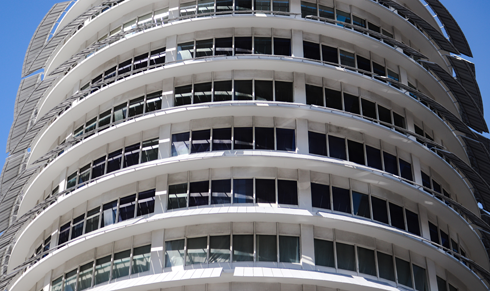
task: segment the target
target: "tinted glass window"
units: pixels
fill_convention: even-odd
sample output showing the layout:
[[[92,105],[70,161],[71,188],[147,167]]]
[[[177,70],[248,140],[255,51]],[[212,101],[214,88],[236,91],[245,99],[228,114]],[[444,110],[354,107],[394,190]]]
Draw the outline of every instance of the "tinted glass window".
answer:
[[[420,235],[420,228],[418,214],[415,213],[406,209],[405,210],[406,217],[408,230],[411,233],[418,235]]]
[[[336,242],[336,246],[337,256],[337,260],[338,268],[341,269],[349,270],[354,271],[356,270],[355,251],[354,247],[355,246]]]
[[[274,11],[278,11],[289,12],[289,0],[273,0],[273,9]]]
[[[144,97],[141,97],[136,99],[130,100],[129,104],[128,117],[131,117],[143,114],[144,101]]]
[[[252,89],[252,80],[236,80],[234,81],[235,89],[235,96],[234,100],[253,100]]]
[[[351,213],[350,196],[349,190],[347,189],[340,188],[336,187],[332,187],[333,205],[333,210],[347,213]]]
[[[380,121],[385,122],[391,124],[392,124],[391,111],[388,109],[382,106],[378,105],[378,109],[379,119]]]
[[[295,130],[293,129],[288,129],[276,128],[276,130],[277,150],[288,151],[293,151],[293,153],[296,149],[295,142]]]
[[[324,45],[321,46],[322,50],[322,53],[323,61],[337,64],[339,63],[338,58],[338,52],[337,48],[332,47]]]
[[[210,248],[209,259],[209,263],[222,263],[229,262],[230,260],[230,237],[229,235],[225,235],[223,236],[211,236],[209,242]]]
[[[241,128],[234,128],[234,149],[253,149],[253,128],[249,127],[245,127]]]
[[[194,42],[192,41],[190,42],[178,44],[177,49],[177,60],[181,60],[192,59],[194,56]]]
[[[357,247],[357,251],[359,263],[359,272],[365,274],[376,276],[376,274],[375,254],[373,250],[367,249],[361,247]]]
[[[327,154],[326,135],[309,131],[308,133],[309,153],[312,154],[327,156]]]
[[[174,134],[172,136],[172,156],[176,156],[186,154],[190,153],[189,152],[190,135],[189,131],[184,133]]]
[[[316,3],[313,3],[301,1],[301,13],[303,18],[307,16],[308,15],[312,15],[317,16],[317,12]]]
[[[273,82],[271,81],[263,81],[255,80],[255,100],[266,101],[273,101]]]
[[[359,101],[359,97],[344,93],[344,105],[345,111],[357,114],[360,114],[360,108]]]
[[[325,88],[326,106],[327,107],[336,109],[341,110],[343,110],[342,101],[342,96],[340,91],[328,89],[329,88]]]
[[[397,205],[390,203],[389,202],[390,211],[391,225],[399,229],[405,230],[405,225],[403,212],[403,208]]]
[[[209,194],[209,181],[202,181],[198,182],[194,182],[190,183],[189,202],[189,206],[192,207],[192,206],[207,205],[209,204],[208,200]]]
[[[362,70],[369,72],[371,72],[371,63],[369,59],[362,57],[358,55],[356,56],[357,62],[357,67]]]
[[[411,181],[413,181],[412,169],[411,164],[401,159],[399,159],[400,169],[401,177]]]
[[[175,87],[175,106],[187,105],[192,103],[192,85],[185,85],[187,86]]]
[[[410,287],[412,287],[412,279],[411,272],[410,263],[406,261],[399,258],[396,258],[396,265],[397,271],[398,283]]]
[[[352,53],[341,50],[340,51],[340,60],[342,65],[355,68],[355,55]]]
[[[365,194],[360,193],[353,191],[352,194],[353,205],[354,215],[355,215],[367,218],[371,218],[369,196]]]
[[[377,252],[379,275],[381,278],[386,279],[391,281],[395,281],[394,267],[393,264],[393,257],[390,255],[385,254],[380,252]]]
[[[331,209],[330,202],[330,189],[329,185],[319,184],[315,183],[311,183],[312,207],[313,206],[314,207],[326,209]]]
[[[204,40],[196,41],[196,57],[201,57],[212,56],[213,54],[213,39],[206,39],[208,40]],[[214,2],[213,5],[214,7]]]
[[[125,147],[124,160],[124,167],[129,167],[135,165],[139,163],[140,143],[138,143],[127,147]]]
[[[333,136],[328,136],[329,149],[329,153],[330,157],[346,160],[347,159],[346,152],[346,147],[345,140],[346,139]]]
[[[429,222],[429,226],[430,236],[431,241],[436,243],[439,244],[440,244],[439,235],[437,226]]]
[[[315,264],[321,266],[330,267],[334,268],[335,266],[335,262],[334,251],[333,242],[324,240],[316,239],[314,239]]]
[[[253,179],[234,179],[233,182],[233,193],[234,191],[233,203],[253,203]]]
[[[226,204],[231,203],[231,180],[227,179],[229,180],[215,180],[211,181],[211,204]]]
[[[108,155],[107,166],[107,173],[109,173],[120,169],[121,168],[122,156],[122,149],[111,153]]]
[[[233,260],[234,262],[243,261],[253,261],[254,250],[253,235],[233,235]]]
[[[202,130],[198,131],[193,131],[192,134],[192,144],[191,151],[192,153],[196,153],[210,151],[210,141],[211,143],[210,136],[210,130]]]
[[[390,154],[386,152],[383,152],[383,156],[384,160],[385,171],[395,175],[398,175],[398,172],[397,159],[395,156]]]
[[[377,120],[376,107],[374,102],[371,102],[365,99],[361,99],[362,109],[362,115]]]
[[[290,39],[282,38],[274,38],[274,54],[276,55],[291,56],[291,41]]]
[[[214,102],[225,101],[231,101],[232,99],[232,81],[217,81],[215,82],[214,83]]]
[[[276,236],[274,235],[257,235],[256,238],[257,257],[257,261],[273,262],[277,262],[277,243]]]
[[[321,60],[320,53],[320,46],[319,44],[305,41],[303,41],[303,47],[304,57],[308,59]]]
[[[233,42],[231,37],[226,37],[228,38],[216,38],[215,41],[215,55],[219,55],[232,56],[233,54]],[[217,6],[219,10],[219,3],[223,2],[219,0],[217,0]],[[229,2],[227,1],[229,0],[225,0],[224,2]],[[231,4],[232,2],[233,1],[229,1]]]
[[[323,95],[322,88],[320,87],[306,84],[306,102],[309,106],[310,105],[324,106]]]
[[[325,18],[330,19],[334,19],[334,10],[333,8],[321,5],[319,5],[319,16]]]
[[[337,20],[340,21],[348,23],[351,23],[351,18],[350,13],[345,12],[340,10],[336,10],[337,16]]]
[[[120,203],[118,215],[118,222],[120,222],[129,219],[134,218],[135,212],[135,205],[136,195],[134,194],[120,199]]]
[[[278,180],[278,204],[298,205],[298,204],[297,181],[282,180]]]
[[[268,128],[256,127],[255,130],[255,149],[260,150],[260,149],[265,150],[274,150],[274,128]]]
[[[269,179],[256,179],[256,195],[257,203],[274,203],[276,202],[275,195],[275,180]]]
[[[386,201],[375,197],[371,197],[372,208],[373,216],[374,220],[387,224],[388,224],[388,219],[387,206]]]
[[[364,145],[361,143],[356,142],[349,140],[348,140],[349,160],[355,163],[361,164],[364,165],[365,163],[364,150]]]
[[[300,250],[299,237],[285,236],[279,236],[279,261],[281,262],[292,263],[299,263],[300,261]]]
[[[284,102],[294,102],[293,97],[293,83],[291,82],[275,81],[275,101]]]
[[[235,37],[235,55],[240,54],[251,54],[252,52],[252,37]],[[251,1],[247,0],[245,0],[245,2],[250,2],[251,5]],[[237,0],[239,1],[243,1],[244,0]]]
[[[213,143],[212,147],[213,151],[230,150],[231,150],[231,128],[224,128],[220,129],[213,129]]]
[[[250,0],[235,0],[235,10],[252,10],[252,1]]]
[[[212,85],[209,81],[209,83],[203,83],[195,84],[194,87],[194,98],[193,102],[194,104],[206,102],[211,102],[212,92]]]
[[[254,37],[254,54],[268,54],[268,55],[272,54],[272,39],[269,37]]]
[[[138,201],[137,216],[140,216],[152,213],[154,212],[155,200],[155,189],[151,190],[145,191],[144,192],[140,192],[138,195]]]
[[[104,156],[94,161],[92,167],[92,179],[99,177],[103,175],[105,170],[105,165],[106,157]]]
[[[169,186],[168,208],[169,209],[175,209],[180,208],[187,207],[187,183],[182,183],[184,184],[170,185]]]

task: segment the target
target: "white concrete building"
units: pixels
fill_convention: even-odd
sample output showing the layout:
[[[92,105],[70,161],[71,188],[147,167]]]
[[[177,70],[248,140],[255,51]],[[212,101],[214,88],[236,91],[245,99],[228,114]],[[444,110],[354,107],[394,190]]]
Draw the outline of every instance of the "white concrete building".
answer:
[[[490,289],[489,232],[485,209],[490,209],[489,141],[477,133],[488,132],[473,64],[458,55],[472,56],[462,31],[439,0],[182,0],[80,0],[56,4],[43,19],[27,50],[7,150],[10,154],[1,176],[0,228],[1,290],[22,291],[138,290],[145,291],[232,290],[323,291],[388,290],[477,291]]]

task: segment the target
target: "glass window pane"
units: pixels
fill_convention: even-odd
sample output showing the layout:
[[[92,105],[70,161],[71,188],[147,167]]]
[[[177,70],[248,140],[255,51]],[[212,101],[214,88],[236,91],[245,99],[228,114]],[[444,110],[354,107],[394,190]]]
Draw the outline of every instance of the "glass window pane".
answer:
[[[379,252],[377,252],[378,265],[379,273],[379,277],[385,279],[392,281],[395,281],[394,267],[393,264],[393,257],[390,255]]]
[[[233,190],[234,194],[233,203],[253,203],[253,179],[233,179]]]
[[[275,81],[275,101],[280,102],[294,102],[293,93],[293,83],[291,82]]]
[[[411,233],[416,235],[420,235],[420,228],[418,214],[415,213],[409,210],[405,209],[406,218],[407,222],[408,231]]]
[[[352,194],[354,215],[355,215],[367,218],[371,218],[369,196],[365,194],[360,193],[353,191]]]
[[[366,145],[366,150],[368,166],[371,167],[381,170],[383,169],[382,165],[381,156],[381,152],[380,150]]]
[[[280,38],[274,37],[274,55],[291,56],[291,40],[289,39],[284,38]],[[274,3],[275,6],[276,2],[276,0]]]
[[[345,139],[329,135],[328,138],[329,149],[329,153],[330,157],[335,158],[336,158],[343,160],[347,160]]]
[[[157,49],[150,52],[150,66],[154,66],[161,65],[165,63],[166,55],[166,49],[165,47],[163,48]],[[159,11],[157,11],[155,13],[155,20],[158,16],[156,13]],[[167,11],[166,15],[168,18],[168,9],[166,9]]]
[[[321,5],[319,5],[319,16],[325,18],[330,19],[334,19],[334,10],[333,8]]]
[[[355,54],[342,50],[340,50],[340,60],[342,65],[355,68]]]
[[[158,110],[160,110],[162,106],[162,93],[163,92],[159,91],[147,95],[146,100],[146,105],[145,112],[150,112]]]
[[[319,44],[306,41],[303,41],[303,46],[304,58],[316,60],[321,60],[320,53],[320,46]],[[315,11],[315,16],[316,14],[316,9]],[[313,4],[313,5],[317,6],[314,4]],[[306,2],[301,2],[304,3]]]
[[[373,70],[374,74],[381,76],[386,76],[385,67],[380,65],[381,64],[378,64],[374,62],[373,63]]]
[[[87,216],[85,229],[85,233],[88,233],[98,229],[99,223],[100,207],[97,207],[93,209],[89,211],[88,210]]]
[[[211,183],[211,204],[226,204],[231,203],[231,181],[232,180],[229,179],[225,180],[212,180]]]
[[[351,213],[350,196],[349,190],[347,189],[340,188],[336,187],[332,187],[333,203],[333,210],[347,213]]]
[[[315,183],[311,183],[312,207],[313,206],[314,207],[326,209],[331,209],[330,200],[330,189],[329,185],[319,184]]]
[[[114,254],[114,259],[113,268],[112,279],[115,279],[130,275],[129,274],[130,260],[130,255],[131,251],[129,250],[128,250],[120,252]]]
[[[366,28],[366,22],[365,20],[358,17],[354,15],[353,16],[353,23],[354,25],[359,26],[365,28]]]
[[[99,115],[99,119],[98,126],[99,129],[104,127],[109,124],[110,124],[111,118],[111,110],[107,110],[109,111],[104,112]]]
[[[214,97],[213,101],[215,102],[224,101],[231,101],[232,99],[232,81],[216,81],[218,82],[214,82]]]
[[[270,128],[256,127],[255,130],[255,149],[258,150],[274,150],[274,128]]]
[[[308,134],[309,153],[312,154],[327,156],[327,154],[326,135],[324,134],[309,131]]]
[[[334,253],[333,242],[324,240],[316,239],[314,239],[315,264],[321,266],[330,267],[335,268],[335,262]]]
[[[176,156],[180,155],[189,154],[190,134],[189,132],[184,132],[186,133],[172,134],[172,156]]]
[[[134,218],[135,212],[135,204],[136,194],[134,194],[129,196],[121,198],[120,201],[119,213],[118,218],[118,222],[124,221],[129,219]]]
[[[233,260],[234,262],[245,261],[253,261],[254,251],[253,235],[233,235]]]
[[[401,177],[411,181],[413,181],[412,169],[411,164],[401,159],[399,159],[399,161]]]
[[[429,226],[430,236],[431,241],[435,243],[440,244],[439,235],[437,226],[429,222]]]
[[[272,54],[272,38],[268,37],[254,37],[254,54],[268,54],[268,55]],[[267,1],[268,4],[271,1]]]
[[[255,80],[255,100],[266,101],[273,101],[273,82],[271,81],[263,81]]]
[[[125,119],[127,115],[127,105],[128,104],[124,103],[114,108],[113,117],[113,122],[117,122]]]
[[[294,205],[298,205],[298,204],[297,181],[282,180],[278,180],[278,203],[281,204]]]
[[[73,219],[73,224],[71,232],[71,239],[74,239],[82,235],[83,233],[83,228],[84,224],[85,214],[83,214],[77,217],[78,218]]]
[[[236,80],[234,81],[235,89],[235,93],[234,100],[253,100],[252,89],[252,80]]]
[[[211,236],[210,239],[210,246],[209,263],[222,263],[229,262],[230,260],[230,237],[229,235],[226,235],[222,236]]]
[[[130,59],[121,63],[119,63],[118,68],[118,75],[120,76],[131,71],[132,65],[131,67],[132,61],[132,59]]]
[[[235,37],[235,55],[244,54],[252,54],[252,37]],[[240,4],[240,1],[250,3],[250,7],[249,10],[251,10],[251,1],[249,0],[236,0],[236,4]]]
[[[233,41],[231,37],[226,37],[228,38],[216,38],[215,41],[215,55],[218,56],[216,55],[232,56],[233,54]],[[230,4],[232,7],[232,1],[226,0],[225,1],[217,0],[217,9],[219,12],[220,8],[220,3],[226,4]]]
[[[378,105],[378,109],[379,119],[380,121],[385,122],[391,124],[392,124],[391,111],[388,109],[382,106]]]
[[[103,227],[114,224],[116,222],[117,204],[117,199],[113,201],[103,205],[102,212],[101,227]]]
[[[338,268],[347,270],[356,271],[355,254],[355,250],[353,245],[349,245],[337,242],[336,244],[337,258]]]
[[[188,238],[187,241],[187,248],[186,265],[199,264],[201,264],[206,263],[207,255],[207,237],[201,237],[197,238]]]
[[[273,11],[276,11],[289,12],[289,0],[273,0]]]
[[[194,41],[192,41],[190,42],[178,44],[177,49],[177,60],[183,60],[190,59],[194,58]]]
[[[210,145],[211,141],[210,134],[210,129],[206,130],[192,131],[192,142],[191,153],[195,153],[204,152],[210,151]]]
[[[372,196],[371,199],[373,215],[373,219],[380,222],[387,224],[388,224],[388,217],[386,201]]]
[[[189,207],[203,205],[208,205],[209,203],[209,181],[201,181],[199,182],[194,182],[190,183],[189,205]]]
[[[80,173],[78,177],[78,183],[79,185],[89,181],[90,173],[90,164],[88,164],[80,169]]]
[[[141,162],[142,163],[143,163],[158,159],[159,143],[159,138],[155,138],[149,140],[143,141],[142,145]]]
[[[414,278],[415,284],[415,289],[419,291],[429,291],[428,285],[427,283],[426,270],[416,265],[412,265],[413,269]]]
[[[397,160],[396,156],[390,154],[386,152],[383,152],[383,156],[384,160],[385,171],[395,175],[398,175],[398,169]]]
[[[279,261],[281,262],[292,263],[299,263],[300,261],[300,254],[299,237],[285,236],[279,236]]]
[[[67,189],[69,189],[76,186],[77,176],[77,172],[74,173],[69,176],[68,175],[67,182]]]
[[[441,230],[440,229],[440,234],[441,244],[442,246],[448,249],[450,248],[449,238],[447,233]]]
[[[276,202],[275,193],[275,180],[271,179],[256,179],[256,202],[259,203],[274,203]]]
[[[111,255],[104,257],[96,260],[95,272],[94,285],[96,285],[109,281],[110,277],[111,261]]]
[[[257,242],[256,241],[257,253],[257,261],[273,262],[277,262],[277,251],[276,236],[274,235],[258,235],[256,236]]]
[[[317,8],[316,3],[312,3],[303,1],[301,1],[301,17],[304,18],[309,15],[317,16]]]
[[[63,277],[61,277],[53,281],[52,282],[51,291],[62,291],[63,284],[62,286],[63,281]]]
[[[215,12],[214,11],[214,1],[212,0],[199,0],[198,3],[197,13],[200,14],[202,14],[207,13],[207,14]]]
[[[184,248],[185,240],[183,239],[178,239],[180,240],[166,241],[165,244],[165,267],[183,266],[184,262]]]
[[[96,127],[96,125],[97,117],[94,117],[94,118],[88,121],[85,125],[85,133],[89,132],[95,129]]]
[[[91,262],[81,266],[80,269],[79,273],[77,290],[79,291],[87,289],[91,287],[92,281],[93,262]]]
[[[227,150],[231,150],[231,128],[224,128],[220,129],[213,129],[213,141],[212,150],[215,151]]]
[[[403,208],[399,206],[392,203],[389,203],[390,212],[391,224],[393,226],[399,229],[405,230],[405,225],[403,212]]]
[[[397,271],[398,283],[399,283],[406,286],[411,287],[413,286],[412,281],[410,265],[410,263],[406,261],[399,258],[396,258],[396,267]]]
[[[259,11],[270,11],[270,0],[254,0],[254,10]]]
[[[363,71],[371,72],[371,63],[369,59],[362,57],[358,55],[356,57],[357,61],[357,65],[358,69],[365,70]]]
[[[324,104],[322,88],[320,87],[306,84],[306,104],[311,105],[324,106]]]
[[[293,129],[288,129],[276,128],[276,130],[277,150],[288,151],[292,151],[292,152],[296,151],[295,140],[295,130]]]
[[[91,173],[92,179],[93,179],[97,178],[103,175],[105,171],[105,167],[106,157],[104,154],[104,156],[94,161],[92,167],[92,175]]]
[[[405,122],[405,118],[402,116],[394,112],[393,113],[394,121],[394,125],[402,128],[406,128]]]
[[[326,103],[326,107],[332,108],[334,109],[343,110],[342,101],[342,96],[340,91],[325,88]]]
[[[107,161],[107,173],[110,173],[117,170],[121,169],[122,159],[122,149],[121,149],[110,153],[109,153]]]
[[[365,99],[361,99],[362,109],[362,114],[363,116],[377,120],[376,106],[374,102],[369,101]]]
[[[357,114],[360,114],[360,110],[359,97],[344,93],[344,109],[345,111]]]
[[[337,21],[341,21],[347,23],[351,23],[351,17],[350,13],[345,12],[340,10],[336,10],[337,17]]]
[[[134,248],[133,252],[132,265],[132,267],[131,274],[135,274],[145,272],[150,270],[151,250],[151,245],[147,245],[142,247]]]
[[[180,208],[187,207],[187,183],[183,183],[183,184],[174,185],[170,185],[169,188],[168,209],[175,209]]]
[[[437,277],[437,281],[438,291],[448,291],[447,289],[447,285],[446,281],[438,276]]]
[[[208,83],[204,83],[194,84],[194,95],[193,104],[197,104],[207,102],[211,102],[212,94],[212,83],[210,82]]]
[[[245,127],[241,128],[234,128],[234,148],[235,150],[240,149],[253,149],[253,128],[251,127]]]
[[[357,247],[357,251],[359,264],[359,272],[365,274],[371,275],[373,276],[377,276],[375,261],[375,254],[373,250],[367,249],[361,247]]]
[[[138,143],[127,147],[125,147],[124,160],[123,164],[125,168],[128,167],[139,164],[140,143]]]
[[[196,11],[196,5],[194,0],[193,2],[189,2],[180,4],[180,16],[194,15]]]
[[[137,216],[140,216],[152,213],[154,212],[155,198],[155,189],[150,190],[138,193],[138,201]]]
[[[65,274],[64,287],[64,291],[74,291],[76,287],[77,275],[77,269],[74,270],[69,272]]]
[[[359,164],[365,165],[364,149],[364,145],[361,143],[356,142],[349,140],[348,141],[349,161]]]
[[[148,52],[144,53],[144,54],[134,57],[133,64],[133,70],[137,70],[145,68],[148,66],[148,58],[149,60]]]
[[[178,106],[190,104],[192,103],[192,85],[187,85],[185,86],[175,87],[175,97],[174,106]]]

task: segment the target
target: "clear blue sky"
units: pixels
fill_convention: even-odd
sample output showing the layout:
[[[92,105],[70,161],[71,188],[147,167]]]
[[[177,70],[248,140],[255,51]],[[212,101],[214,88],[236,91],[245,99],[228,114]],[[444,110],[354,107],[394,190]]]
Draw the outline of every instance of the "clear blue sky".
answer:
[[[26,49],[33,34],[38,25],[53,4],[62,1],[50,0],[22,0],[12,1],[2,0],[2,16],[0,20],[0,27],[2,27],[2,41],[0,47],[0,53],[3,57],[2,66],[0,73],[0,96],[4,110],[0,116],[0,172],[6,159],[5,147],[13,117],[13,111],[16,94],[20,80],[22,65]],[[486,22],[490,8],[490,0],[473,0],[469,1],[453,0],[441,0],[458,22],[466,35],[472,49],[474,58],[470,60],[476,64],[477,76],[484,100],[486,120],[490,125],[490,84],[488,68],[490,68],[490,55],[487,50],[490,45],[490,36]]]

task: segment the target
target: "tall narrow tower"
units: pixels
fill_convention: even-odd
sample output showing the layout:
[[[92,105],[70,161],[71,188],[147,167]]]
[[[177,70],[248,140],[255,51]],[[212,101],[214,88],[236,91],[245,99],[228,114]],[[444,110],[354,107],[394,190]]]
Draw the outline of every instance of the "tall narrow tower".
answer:
[[[479,134],[488,131],[473,64],[459,56],[473,56],[461,28],[438,0],[247,0],[80,0],[55,4],[38,27],[27,50],[7,148],[9,155],[1,175],[0,232],[0,291],[79,291],[83,290],[140,291],[230,291],[262,290],[281,291],[353,291],[360,290],[477,291],[490,290],[490,225],[486,209],[490,209],[490,141]]]

